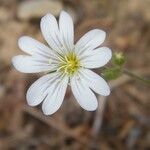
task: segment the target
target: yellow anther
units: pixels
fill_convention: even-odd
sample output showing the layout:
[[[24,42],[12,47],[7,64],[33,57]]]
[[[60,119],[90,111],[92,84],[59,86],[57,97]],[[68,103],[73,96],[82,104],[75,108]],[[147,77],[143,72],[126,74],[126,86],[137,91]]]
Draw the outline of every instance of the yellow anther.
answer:
[[[70,76],[71,75],[72,75],[79,69],[80,65],[79,59],[77,58],[76,54],[72,52],[72,53],[67,54],[69,55],[64,56],[64,58],[60,58],[64,61],[61,61],[59,69],[56,71],[61,71]]]

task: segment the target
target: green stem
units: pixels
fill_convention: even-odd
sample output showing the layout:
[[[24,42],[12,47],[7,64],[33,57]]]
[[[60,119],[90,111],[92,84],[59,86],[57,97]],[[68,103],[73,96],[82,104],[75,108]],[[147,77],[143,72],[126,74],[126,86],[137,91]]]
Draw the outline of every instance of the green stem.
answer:
[[[137,75],[131,72],[126,69],[123,69],[123,73],[129,76],[141,81],[145,83],[146,84],[150,85],[150,80],[146,79],[144,79],[144,78]]]

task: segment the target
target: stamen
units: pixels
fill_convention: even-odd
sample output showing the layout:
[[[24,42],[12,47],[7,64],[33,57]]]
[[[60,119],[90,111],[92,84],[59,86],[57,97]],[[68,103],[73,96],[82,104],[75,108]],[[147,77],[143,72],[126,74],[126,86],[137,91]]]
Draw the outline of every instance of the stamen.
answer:
[[[67,57],[68,56],[65,56],[65,60],[68,62],[69,61]]]
[[[56,70],[59,71],[60,71],[70,76],[71,75],[72,75],[76,72],[77,72],[80,66],[79,60],[74,52],[73,52],[69,53],[69,54],[64,56],[63,58],[61,57],[59,57],[59,59],[61,62],[60,63],[60,67]]]
[[[65,62],[65,61],[61,56],[57,56],[57,57],[60,61]]]

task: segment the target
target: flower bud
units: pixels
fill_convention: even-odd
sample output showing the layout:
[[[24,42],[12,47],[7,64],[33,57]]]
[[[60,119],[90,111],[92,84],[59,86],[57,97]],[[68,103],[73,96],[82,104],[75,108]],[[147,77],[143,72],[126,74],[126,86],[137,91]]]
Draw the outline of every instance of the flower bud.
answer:
[[[112,59],[114,65],[121,66],[125,63],[125,58],[122,52],[115,52]]]

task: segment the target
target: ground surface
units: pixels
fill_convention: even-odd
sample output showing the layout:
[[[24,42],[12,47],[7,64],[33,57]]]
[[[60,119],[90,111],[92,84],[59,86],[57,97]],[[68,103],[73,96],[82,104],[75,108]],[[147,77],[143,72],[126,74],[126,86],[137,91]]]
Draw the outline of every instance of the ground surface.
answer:
[[[19,9],[21,4],[24,0],[20,1],[14,0],[0,0],[0,150],[34,150],[94,150],[146,150],[150,149],[150,132],[149,127],[150,121],[149,114],[150,116],[149,97],[150,99],[149,87],[142,83],[123,76],[118,79],[111,82],[111,86],[113,86],[111,95],[105,99],[100,96],[100,108],[95,112],[87,112],[81,109],[75,101],[70,91],[68,89],[65,100],[60,110],[52,116],[46,117],[42,114],[40,107],[32,108],[26,105],[25,94],[28,87],[41,75],[28,75],[17,72],[12,66],[11,61],[12,56],[21,53],[17,44],[17,39],[23,35],[29,35],[43,42],[44,42],[40,31],[39,22],[40,21],[39,17],[30,16],[25,19],[21,17]],[[60,9],[61,7],[69,12],[74,17],[75,21],[76,39],[92,28],[101,28],[107,32],[107,37],[104,45],[109,47],[114,51],[123,51],[127,58],[126,68],[127,68],[136,72],[145,77],[150,78],[150,13],[149,8],[150,4],[150,0],[134,0],[130,1],[124,0],[117,1],[117,0],[63,0],[57,2],[60,3],[59,7],[55,4],[56,9]],[[102,107],[105,101],[107,101],[105,107]],[[104,109],[104,114],[100,111]]]

